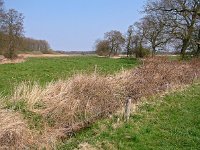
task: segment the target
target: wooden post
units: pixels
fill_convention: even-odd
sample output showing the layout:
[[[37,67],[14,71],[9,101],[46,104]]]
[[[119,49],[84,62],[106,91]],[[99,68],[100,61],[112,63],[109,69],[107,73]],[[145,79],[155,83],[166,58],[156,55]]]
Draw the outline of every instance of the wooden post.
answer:
[[[94,72],[96,76],[97,70],[97,65],[95,65],[95,71]]]
[[[167,83],[167,90],[165,91],[169,92],[169,83]]]
[[[195,72],[192,83],[196,83],[195,82],[197,78],[197,74]]]
[[[129,97],[127,97],[125,104],[125,120],[128,121],[130,117],[131,109],[131,98]]]

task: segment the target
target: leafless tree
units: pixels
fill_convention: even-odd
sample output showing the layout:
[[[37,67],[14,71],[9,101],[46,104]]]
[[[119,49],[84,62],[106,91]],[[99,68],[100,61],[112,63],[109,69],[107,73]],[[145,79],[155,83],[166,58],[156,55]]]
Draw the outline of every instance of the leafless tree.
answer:
[[[165,24],[165,20],[161,20],[163,19],[158,16],[152,15],[146,15],[141,21],[141,25],[143,29],[144,31],[145,29],[145,34],[143,35],[147,42],[149,43],[152,50],[152,56],[154,56],[158,48],[161,49],[163,49],[166,44],[170,39],[169,32],[166,27]]]
[[[135,46],[134,50],[135,48],[134,52],[135,50],[136,57],[143,57],[142,52],[142,51],[146,45],[146,41],[145,36],[147,32],[148,28],[144,28],[143,24],[140,20],[140,22],[136,22],[134,23],[135,29],[135,33],[136,33],[134,37],[134,42]]]
[[[4,13],[4,4],[3,0],[0,0],[0,17],[2,20],[2,17]],[[1,23],[1,20],[0,21]]]
[[[4,5],[3,0],[0,0],[0,53],[2,53],[3,45],[3,38],[2,25],[3,21],[2,23],[4,12],[4,8],[3,3]]]
[[[199,58],[200,56],[200,28],[198,34],[198,39],[197,43],[198,47],[197,50],[197,54],[196,54]]]
[[[199,57],[200,57],[200,25],[199,23],[198,30],[198,34],[196,42],[197,44],[197,49],[196,56]],[[198,14],[199,20],[200,18],[200,11],[199,9]]]
[[[146,35],[147,34],[149,29],[145,26],[143,21],[138,21],[140,22],[135,22],[133,26],[132,27],[134,31],[134,35],[132,35],[131,42],[130,41],[132,50],[131,52],[137,56],[135,57],[144,57],[148,55],[149,55],[149,50],[147,42]]]
[[[147,33],[148,30],[149,29],[144,26],[142,21],[138,21],[140,22],[136,22],[134,23],[135,29],[135,30],[139,44],[138,42],[138,46],[141,45],[143,46],[146,45],[146,41],[145,37]]]
[[[126,43],[125,41],[126,45],[127,57],[133,55],[134,45],[134,34],[133,36],[134,32],[134,26],[132,25],[130,25],[127,32],[126,39]]]
[[[169,28],[170,28],[172,32],[171,36],[175,39],[181,41],[181,51],[182,57],[184,57],[187,49],[189,46],[190,41],[192,37],[192,35],[194,31],[195,24],[199,21],[198,17],[198,13],[200,10],[200,1],[198,0],[156,0],[152,1],[149,1],[147,5],[146,6],[145,12],[149,14],[158,14],[164,18],[166,18],[165,21],[166,19],[165,25]]]
[[[19,47],[20,40],[23,35],[23,20],[24,18],[22,14],[17,11],[13,9],[11,9],[4,15],[3,19],[3,23],[2,28],[3,28],[3,32],[8,38],[8,43],[7,52],[5,53],[5,57],[10,58],[12,59],[16,57],[16,53],[15,52],[17,48],[18,47]]]
[[[95,51],[97,52],[95,53],[101,56],[108,56],[110,52],[109,49],[110,51],[109,42],[110,41],[104,40],[100,40],[96,41],[96,47],[95,45],[96,49]]]
[[[122,49],[123,44],[124,46],[125,39],[120,31],[112,30],[112,31],[105,33],[105,38],[108,42],[109,40],[109,45],[110,49],[109,56],[112,54],[117,55],[119,51],[123,50]]]

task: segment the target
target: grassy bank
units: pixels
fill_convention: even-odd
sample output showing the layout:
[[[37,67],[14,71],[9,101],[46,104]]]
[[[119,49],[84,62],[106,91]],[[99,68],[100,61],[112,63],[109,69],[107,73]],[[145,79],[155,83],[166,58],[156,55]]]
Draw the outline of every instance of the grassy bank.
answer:
[[[97,72],[100,74],[112,74],[119,71],[123,68],[126,69],[131,68],[139,64],[137,60],[135,59],[117,59],[103,58],[88,56],[84,56],[86,57],[70,57],[48,58],[30,58],[26,61],[22,63],[14,64],[4,64],[0,65],[0,93],[6,94],[10,93],[10,92],[14,85],[16,85],[21,82],[24,81],[39,81],[39,83],[44,84],[53,80],[63,79],[68,77],[76,73],[81,73],[79,72],[88,73],[94,72],[95,68],[95,65],[97,65]]]
[[[200,84],[198,84],[190,87],[186,90],[169,94],[162,98],[154,98],[140,105],[136,113],[132,114],[130,121],[127,123],[118,122],[118,116],[114,116],[113,118],[108,120],[100,121],[89,128],[77,134],[71,139],[60,145],[58,149],[73,149],[78,147],[81,148],[92,149],[90,148],[105,149],[114,149],[128,150],[163,149],[178,149],[182,150],[191,149],[200,149],[200,92]]]
[[[139,111],[131,116],[130,122],[126,123],[122,122],[122,115],[115,115],[117,110],[121,110],[124,107],[123,102],[129,96],[136,101],[140,101],[144,97],[148,98],[172,89],[192,84],[200,79],[199,60],[192,60],[187,62],[177,61],[170,61],[165,58],[150,58],[144,60],[142,66],[129,71],[123,71],[116,75],[102,76],[98,74],[109,74],[97,69],[97,74],[83,74],[85,75],[78,74],[66,80],[60,80],[56,82],[52,82],[44,87],[40,86],[42,82],[32,84],[25,82],[18,85],[10,96],[5,97],[1,97],[1,103],[0,116],[2,120],[0,123],[0,147],[4,147],[8,149],[22,149],[35,147],[35,149],[57,149],[57,145],[65,140],[64,144],[60,144],[59,149],[72,149],[78,147],[88,149],[91,147],[97,147],[97,149],[158,149],[163,147],[166,149],[172,148],[173,149],[183,145],[187,148],[190,147],[196,149],[196,138],[199,138],[195,121],[200,119],[197,118],[199,105],[190,99],[198,99],[195,95],[199,96],[199,90],[195,90],[190,93],[184,91],[184,97],[179,96],[174,96],[170,99],[166,98],[158,100],[154,99],[149,103],[145,103],[139,107]],[[94,66],[93,69],[86,72],[94,72]],[[197,136],[191,138],[189,134]],[[120,59],[124,61],[130,61],[125,59]],[[187,99],[182,103],[183,98]],[[106,58],[96,58],[100,60]],[[47,63],[41,63],[42,66]],[[102,120],[106,118],[110,118],[107,120]],[[185,135],[188,140],[190,141],[185,140]],[[193,108],[193,102],[195,107]]]

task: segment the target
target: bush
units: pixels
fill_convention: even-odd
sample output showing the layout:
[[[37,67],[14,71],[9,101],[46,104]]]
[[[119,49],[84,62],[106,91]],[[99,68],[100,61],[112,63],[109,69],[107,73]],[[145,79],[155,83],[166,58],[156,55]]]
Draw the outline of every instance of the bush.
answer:
[[[147,56],[150,55],[150,50],[141,46],[139,47],[135,50],[136,56],[138,58],[142,58]]]
[[[3,52],[4,57],[9,59],[13,59],[17,58],[17,55],[15,51],[8,51],[4,53]]]
[[[109,42],[107,40],[103,40],[101,41],[97,41],[96,44],[96,50],[95,50],[97,55],[104,56],[108,56],[109,54]]]

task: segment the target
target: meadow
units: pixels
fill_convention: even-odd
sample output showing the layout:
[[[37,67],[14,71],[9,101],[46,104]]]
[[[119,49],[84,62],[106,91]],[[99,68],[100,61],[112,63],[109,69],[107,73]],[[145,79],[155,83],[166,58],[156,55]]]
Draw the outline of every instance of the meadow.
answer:
[[[138,65],[140,62],[135,59],[128,59],[126,58],[116,59],[96,57],[94,56],[78,56],[76,57],[70,57],[48,58],[28,58],[28,60],[22,63],[10,64],[0,64],[0,92],[4,95],[9,95],[14,86],[15,86],[21,82],[26,81],[34,81],[39,82],[42,86],[49,82],[58,80],[59,79],[65,79],[75,74],[85,73],[87,74],[95,72],[95,67],[97,65],[96,70],[98,74],[105,75],[113,74],[123,69],[129,69],[133,67]]]
[[[0,124],[0,147],[10,149],[22,149],[26,148],[35,149],[77,149],[119,149],[199,149],[199,142],[200,136],[199,129],[200,87],[199,80],[200,78],[199,59],[194,59],[186,61],[172,60],[167,57],[163,57],[147,58],[142,61],[131,58],[121,58],[117,59],[91,56],[84,56],[80,57],[40,58],[30,58],[22,63],[0,65],[1,74],[0,79],[2,93],[6,96],[0,96],[0,118],[2,118]],[[128,96],[132,101],[131,114],[128,122],[124,118],[124,103]]]

